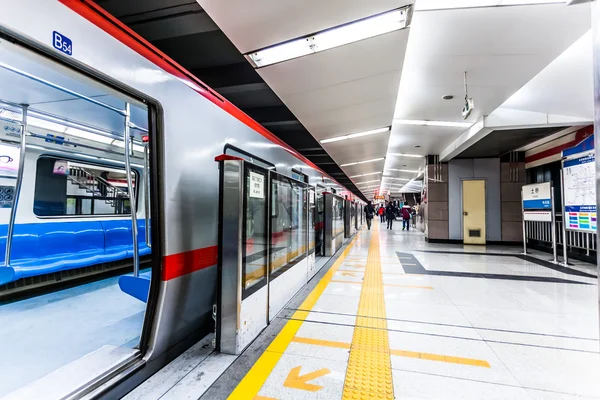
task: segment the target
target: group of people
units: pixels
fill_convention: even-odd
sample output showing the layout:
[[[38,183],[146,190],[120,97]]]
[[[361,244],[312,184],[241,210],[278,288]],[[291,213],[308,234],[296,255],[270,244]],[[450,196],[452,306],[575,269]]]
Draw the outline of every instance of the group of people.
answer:
[[[392,229],[393,223],[398,215],[402,217],[403,226],[402,230],[410,230],[410,220],[412,215],[413,219],[416,215],[416,211],[415,208],[411,208],[408,204],[405,204],[399,208],[392,202],[386,201],[385,206],[382,204],[376,209],[370,201],[364,208],[365,211],[368,229],[370,230],[372,221],[376,213],[380,218],[380,222],[382,223],[387,220],[387,229]]]

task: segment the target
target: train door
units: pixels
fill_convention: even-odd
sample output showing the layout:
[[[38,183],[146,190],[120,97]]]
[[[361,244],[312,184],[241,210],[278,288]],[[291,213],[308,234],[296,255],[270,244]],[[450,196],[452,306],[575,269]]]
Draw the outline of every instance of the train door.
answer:
[[[152,157],[143,139],[156,138],[152,121],[156,111],[149,100],[121,90],[125,86],[108,78],[85,73],[59,60],[20,45],[17,38],[0,41],[0,206],[0,325],[11,328],[0,333],[0,342],[5,343],[0,361],[0,398],[60,398],[89,390],[92,384],[101,384],[118,376],[125,368],[142,362],[152,324],[152,303],[158,295],[150,296],[151,280],[157,285],[158,258],[152,259],[149,234],[150,214],[150,168]],[[135,290],[129,291],[121,284],[127,278],[136,278],[128,281]],[[32,350],[32,346],[43,348],[44,356]]]
[[[268,196],[269,170],[232,156],[222,156],[220,160],[219,263],[219,291],[217,305],[217,342],[219,351],[230,354],[240,354],[268,324],[268,297],[269,223],[269,201]]]
[[[275,172],[271,172],[270,188],[271,206],[269,269],[269,319],[272,320],[285,305],[302,287],[306,282],[308,271],[307,242],[308,204],[308,184]]]
[[[311,278],[317,272],[316,263],[316,213],[316,192],[315,187],[309,186],[308,189],[308,208],[307,221],[308,227],[307,231],[308,239],[307,237],[308,249],[308,269],[307,280]]]

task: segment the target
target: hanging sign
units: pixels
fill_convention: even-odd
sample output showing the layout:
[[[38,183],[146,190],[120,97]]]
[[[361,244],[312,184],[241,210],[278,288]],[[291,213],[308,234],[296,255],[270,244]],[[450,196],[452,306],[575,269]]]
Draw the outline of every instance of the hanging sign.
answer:
[[[544,182],[546,183],[526,185],[522,187],[523,208],[524,210],[531,209],[552,209],[551,194],[551,182]]]
[[[251,171],[249,171],[250,183],[249,193],[249,197],[254,198],[264,199],[264,179],[265,179],[264,175]]]
[[[567,222],[566,229],[573,230],[596,231],[597,225],[596,193],[595,172],[595,154],[591,152],[586,154],[582,154],[576,157],[563,161],[564,209]]]

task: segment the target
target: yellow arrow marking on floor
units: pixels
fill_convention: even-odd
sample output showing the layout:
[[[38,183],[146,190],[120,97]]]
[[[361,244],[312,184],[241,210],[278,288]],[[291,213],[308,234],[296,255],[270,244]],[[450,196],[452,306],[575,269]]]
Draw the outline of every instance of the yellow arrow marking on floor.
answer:
[[[356,275],[352,272],[342,272],[342,276],[349,276],[356,277]]]
[[[329,369],[325,368],[300,376],[301,366],[297,366],[291,370],[286,379],[283,386],[290,388],[315,392],[323,389],[323,386],[306,383],[309,381],[326,375],[331,372]]]

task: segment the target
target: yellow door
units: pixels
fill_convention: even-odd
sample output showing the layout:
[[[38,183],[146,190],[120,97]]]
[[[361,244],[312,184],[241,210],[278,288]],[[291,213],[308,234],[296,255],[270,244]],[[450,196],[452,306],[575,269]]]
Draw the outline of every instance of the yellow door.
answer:
[[[463,209],[463,238],[464,244],[486,244],[486,231],[485,180],[465,180],[462,187]]]

